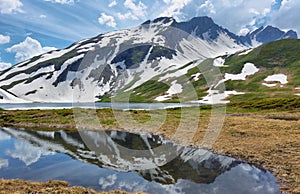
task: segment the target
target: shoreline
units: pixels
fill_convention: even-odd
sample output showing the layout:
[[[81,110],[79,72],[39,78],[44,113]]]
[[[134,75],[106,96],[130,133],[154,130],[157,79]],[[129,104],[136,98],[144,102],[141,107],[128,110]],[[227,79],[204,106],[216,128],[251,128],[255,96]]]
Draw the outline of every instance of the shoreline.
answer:
[[[86,188],[81,186],[70,186],[68,182],[59,180],[50,180],[46,182],[36,182],[24,180],[16,179],[0,179],[0,194],[15,193],[67,193],[65,194],[75,193],[80,194],[78,193],[91,194],[145,194],[141,192],[132,193],[119,190],[107,191],[108,192],[102,191],[98,192],[90,188]]]
[[[236,158],[269,171],[275,175],[281,187],[281,192],[286,193],[300,193],[300,179],[299,181],[300,173],[298,170],[300,167],[300,141],[300,120],[299,122],[300,113],[282,112],[280,114],[260,113],[261,114],[249,113],[228,113],[225,119],[223,128],[218,138],[213,147],[209,150],[216,153]],[[167,139],[175,142],[181,145],[201,148],[201,144],[205,130],[202,129],[209,123],[205,122],[208,115],[205,111],[202,116],[205,121],[202,123],[191,142],[184,138],[173,136],[175,130],[166,126],[158,131],[151,131],[151,129],[134,130],[122,129],[115,124],[109,124],[103,127],[108,130],[118,130],[131,132],[135,133],[140,132],[145,132],[160,135]],[[1,125],[16,127],[35,128],[46,128],[49,130],[58,130],[65,129],[70,131],[75,130],[75,125],[70,123],[62,124],[57,122],[52,124],[27,122],[27,124],[23,123],[6,123],[0,122]],[[143,117],[144,111],[138,111]],[[100,110],[99,112],[104,112]]]

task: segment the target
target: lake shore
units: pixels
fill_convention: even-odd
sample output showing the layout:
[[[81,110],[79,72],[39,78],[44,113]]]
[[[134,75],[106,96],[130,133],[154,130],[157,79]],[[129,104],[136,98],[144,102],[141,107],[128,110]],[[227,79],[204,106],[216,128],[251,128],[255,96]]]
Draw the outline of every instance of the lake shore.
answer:
[[[274,173],[282,187],[281,191],[285,193],[300,193],[300,171],[300,166],[300,120],[300,112],[296,110],[282,111],[274,113],[271,111],[262,111],[256,112],[244,110],[237,110],[234,108],[228,108],[221,133],[211,149],[213,152],[238,158],[270,171]],[[115,112],[110,109],[105,109],[97,110],[96,113],[103,128],[107,129],[124,130],[131,132],[148,132],[162,135],[167,138],[180,144],[188,146],[201,147],[206,130],[209,123],[210,109],[201,110],[200,118],[201,122],[198,127],[192,140],[187,138],[189,136],[176,135],[176,130],[180,120],[180,109],[167,109],[168,115],[164,124],[158,131],[150,128],[144,129],[137,129],[123,128],[114,118]],[[50,110],[8,111],[2,110],[0,113],[0,126],[9,126],[35,128],[41,128],[49,130],[58,130],[63,129],[72,130],[76,130],[76,124],[74,118],[73,110]],[[144,111],[129,111],[132,117],[141,122],[146,122],[149,118],[149,111]],[[192,115],[198,111],[196,108],[187,108]],[[154,111],[156,115],[163,114],[159,111]],[[182,131],[181,134],[189,133],[187,131]],[[117,113],[123,114],[124,110]],[[91,128],[96,127],[91,124]],[[186,125],[186,129],[190,128]]]
[[[11,180],[8,180],[0,179],[0,194],[15,193],[13,194],[32,193],[56,193],[65,194],[69,193],[84,194],[130,194],[130,193],[123,191],[118,190],[107,192],[96,192],[95,190],[78,186],[70,187],[68,183],[65,181],[60,181],[54,180],[46,182],[33,182],[15,179]],[[142,193],[133,193],[136,194],[144,194]]]

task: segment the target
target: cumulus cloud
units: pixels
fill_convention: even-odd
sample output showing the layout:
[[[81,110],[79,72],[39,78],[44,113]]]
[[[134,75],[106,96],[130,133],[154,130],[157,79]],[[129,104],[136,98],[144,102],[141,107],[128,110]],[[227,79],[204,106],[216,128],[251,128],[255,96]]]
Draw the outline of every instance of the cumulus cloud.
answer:
[[[283,0],[280,8],[278,11],[274,12],[271,13],[271,19],[270,23],[281,28],[288,29],[292,29],[297,30],[298,33],[300,33],[300,25],[299,21],[300,15],[299,9],[300,11],[300,1],[298,0]]]
[[[130,19],[134,20],[145,19],[147,14],[146,10],[147,8],[147,7],[144,3],[140,2],[142,1],[136,2],[133,0],[125,0],[124,5],[127,9],[128,11],[125,13],[118,13],[117,16],[120,20]]]
[[[11,67],[13,65],[10,63],[2,62],[1,60],[1,56],[0,59],[0,71],[2,71]],[[4,133],[0,133],[0,141],[10,139],[10,136]]]
[[[10,42],[10,36],[7,36],[0,34],[0,44],[5,44]]]
[[[2,71],[11,67],[13,65],[10,63],[0,62],[0,71]],[[0,139],[1,139],[1,138],[0,137]]]
[[[128,13],[120,14],[122,13],[117,13],[117,17],[121,20],[131,19],[134,20],[138,20],[138,17],[137,17],[130,12],[126,12]]]
[[[211,14],[215,14],[216,12],[214,6],[211,1],[207,0],[202,4],[200,5],[199,9],[201,9],[205,11],[206,11]]]
[[[113,7],[117,5],[117,2],[115,0],[111,2],[108,6],[109,7]]]
[[[54,3],[65,4],[74,4],[74,0],[45,0],[45,1]]]
[[[170,17],[171,16],[176,18],[178,16],[182,14],[181,10],[188,4],[193,0],[164,0],[164,2],[168,4],[168,8],[159,16],[166,16]]]
[[[199,4],[196,15],[207,15],[213,18],[215,22],[225,27],[234,32],[243,34],[255,29],[261,25],[265,25],[268,21],[268,18],[271,12],[271,8],[274,4],[274,0],[264,0],[266,1],[256,0],[249,1],[243,0],[206,0]]]
[[[11,47],[6,49],[7,52],[16,53],[15,56],[16,61],[19,62],[30,58],[34,56],[42,54],[52,50],[56,50],[56,48],[54,47],[42,47],[42,46],[39,41],[34,39],[30,37],[27,37],[24,41]]]
[[[42,14],[38,17],[43,18],[47,18],[47,16],[43,14]]]
[[[24,5],[23,4],[20,0],[0,0],[0,13],[3,14],[9,14],[17,12],[21,13],[25,12],[20,8]]]
[[[211,17],[218,24],[226,28],[235,33],[241,34],[245,34],[258,28],[270,24],[283,29],[298,29],[298,33],[300,33],[300,22],[298,22],[300,15],[300,0],[250,0],[252,1],[246,0],[163,0],[161,11],[159,16],[171,16],[180,21],[196,16],[203,16],[205,15]]]
[[[147,6],[140,1],[136,4],[135,4],[134,0],[125,0],[124,5],[127,8],[131,10],[132,14],[133,14],[140,17],[145,17],[146,13],[146,10]]]
[[[115,18],[112,16],[104,14],[106,13],[101,13],[101,15],[98,19],[98,21],[100,24],[104,24],[110,27],[116,27],[116,25]]]

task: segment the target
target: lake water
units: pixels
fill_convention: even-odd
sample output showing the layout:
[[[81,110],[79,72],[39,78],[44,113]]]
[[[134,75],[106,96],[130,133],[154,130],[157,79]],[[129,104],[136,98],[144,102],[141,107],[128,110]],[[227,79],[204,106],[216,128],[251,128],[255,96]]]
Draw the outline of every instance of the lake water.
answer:
[[[56,132],[36,131],[12,128],[0,127],[0,177],[8,179],[15,178],[37,181],[46,181],[50,179],[66,180],[72,185],[79,185],[105,191],[116,189],[126,190],[131,192],[142,191],[149,193],[192,193],[241,193],[245,194],[262,193],[278,193],[279,187],[274,176],[269,172],[232,158],[214,154],[205,150],[179,146],[165,140],[160,137],[147,134],[135,134],[114,131],[98,132],[87,131],[83,132],[66,132],[61,130]],[[169,156],[174,159],[167,161]],[[165,151],[164,155],[157,154]]]
[[[6,103],[0,104],[0,108],[2,108],[6,110],[18,110],[39,109],[66,109],[75,107],[86,108],[111,108],[127,110],[130,109],[134,110],[143,109],[149,110],[156,109],[174,108],[177,107],[184,107],[199,106],[199,104],[195,103],[102,103],[98,102],[100,103]]]

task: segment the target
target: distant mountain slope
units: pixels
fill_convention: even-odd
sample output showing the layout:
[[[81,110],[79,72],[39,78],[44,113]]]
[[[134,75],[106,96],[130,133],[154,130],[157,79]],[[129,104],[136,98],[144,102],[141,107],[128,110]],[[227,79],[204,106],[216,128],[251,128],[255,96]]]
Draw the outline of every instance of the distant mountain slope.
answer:
[[[247,100],[271,98],[282,97],[293,97],[300,96],[300,56],[296,54],[300,47],[300,40],[296,39],[285,39],[264,44],[254,49],[249,49],[245,51],[219,57],[196,62],[193,68],[189,68],[193,63],[185,65],[185,68],[158,76],[147,82],[127,92],[122,91],[113,97],[117,101],[125,101],[129,95],[131,101],[153,101],[176,102],[183,100],[189,101],[191,94],[190,87],[194,88],[199,98],[197,102],[206,103],[223,103],[227,102],[225,99],[233,101],[243,101]],[[214,82],[207,83],[208,72],[213,75]],[[173,87],[173,95],[167,95]],[[226,87],[220,87],[223,82]],[[110,99],[103,99],[109,102]],[[218,67],[220,71],[218,76]]]
[[[275,27],[271,26],[267,26],[265,27],[261,27],[254,31],[249,33],[246,35],[242,37],[244,43],[251,45],[262,43],[265,43],[286,38],[297,39],[298,37],[296,32],[292,30],[290,30],[286,32],[279,29]]]
[[[224,28],[214,23],[212,19],[207,17],[198,17],[186,22],[178,22],[172,18],[163,17],[152,21],[148,21],[132,29],[115,31],[77,42],[62,50],[52,51],[42,55],[34,57],[0,73],[0,87],[3,91],[11,94],[21,100],[43,102],[62,102],[107,100],[112,96],[122,101],[130,95],[132,100],[139,101],[159,101],[174,100],[173,95],[181,93],[186,96],[192,96],[192,91],[186,90],[182,85],[186,83],[192,84],[196,89],[197,98],[191,97],[183,98],[187,100],[197,100],[206,94],[208,87],[210,94],[214,93],[210,85],[203,87],[207,80],[201,79],[201,73],[194,68],[200,63],[207,72],[211,71],[203,66],[214,63],[213,58],[233,54],[251,47],[253,43],[266,42],[286,38],[294,38],[298,35],[292,31],[283,34],[278,28],[267,27],[254,32],[246,36],[238,36]],[[192,77],[189,81],[179,77],[183,76]],[[222,59],[216,62],[222,66]]]
[[[300,48],[300,39],[285,39],[264,44],[261,46],[252,50],[247,55],[239,54],[232,55],[226,58],[225,67],[221,69],[223,72],[234,73],[232,74],[241,72],[243,65],[248,62],[253,63],[259,70],[256,74],[249,76],[246,81],[230,80],[225,82],[227,91],[232,89],[243,92],[247,94],[233,97],[232,100],[238,100],[263,99],[269,97],[277,97],[300,96],[300,57],[297,53]]]

